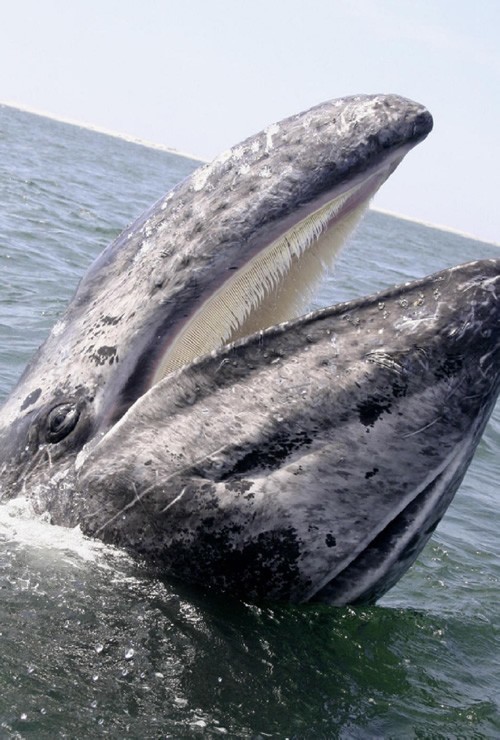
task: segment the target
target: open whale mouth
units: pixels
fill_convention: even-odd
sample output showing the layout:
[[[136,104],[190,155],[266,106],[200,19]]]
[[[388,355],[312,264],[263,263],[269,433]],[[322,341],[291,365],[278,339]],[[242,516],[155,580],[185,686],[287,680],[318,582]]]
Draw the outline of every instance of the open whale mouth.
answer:
[[[280,225],[285,231],[273,238],[276,226],[266,238],[260,237],[256,244],[245,251],[245,259],[240,266],[234,265],[229,278],[217,286],[187,318],[158,361],[150,382],[152,386],[171,372],[190,363],[193,359],[255,332],[296,317],[303,310],[315,287],[325,270],[331,267],[339,251],[362,217],[372,197],[401,161],[405,153],[398,151],[374,171],[336,189],[304,207]]]

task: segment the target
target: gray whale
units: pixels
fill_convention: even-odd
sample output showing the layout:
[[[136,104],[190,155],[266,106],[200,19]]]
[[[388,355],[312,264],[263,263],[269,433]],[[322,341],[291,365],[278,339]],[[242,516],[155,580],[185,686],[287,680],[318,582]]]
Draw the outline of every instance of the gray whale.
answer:
[[[171,576],[247,599],[275,599],[295,602],[372,603],[410,567],[449,505],[471,459],[499,392],[499,260],[489,260],[460,266],[412,283],[299,317],[305,298],[363,214],[370,198],[406,155],[432,129],[432,119],[424,107],[395,95],[376,95],[333,100],[267,128],[194,172],[122,233],[89,268],[68,307],[0,410],[0,497],[29,496],[36,513],[47,513],[55,525],[80,526],[85,533],[130,550]]]

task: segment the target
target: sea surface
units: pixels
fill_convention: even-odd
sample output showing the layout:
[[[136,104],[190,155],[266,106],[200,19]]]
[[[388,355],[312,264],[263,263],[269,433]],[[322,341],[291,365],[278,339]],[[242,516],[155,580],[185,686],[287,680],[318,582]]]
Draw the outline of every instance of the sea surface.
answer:
[[[66,530],[29,517],[17,501],[0,507],[0,738],[421,738],[500,738],[500,411],[497,407],[463,484],[445,518],[413,568],[377,606],[369,608],[333,608],[325,606],[254,606],[158,581],[123,553],[84,538],[77,530]],[[84,270],[106,244],[144,209],[198,165],[192,160],[4,106],[0,108],[0,397],[4,397],[65,306]],[[499,255],[498,247],[371,211],[314,298],[314,306],[330,304],[472,259]]]

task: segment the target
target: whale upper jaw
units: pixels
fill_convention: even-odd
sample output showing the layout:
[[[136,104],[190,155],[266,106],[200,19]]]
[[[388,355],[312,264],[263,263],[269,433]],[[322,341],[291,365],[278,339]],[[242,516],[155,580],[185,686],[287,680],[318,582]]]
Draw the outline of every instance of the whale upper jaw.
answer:
[[[238,145],[188,177],[130,226],[99,256],[82,279],[75,296],[5,404],[0,421],[7,426],[50,409],[55,395],[78,404],[87,401],[91,436],[109,430],[139,397],[169,372],[233,340],[299,315],[315,284],[361,216],[373,194],[411,148],[423,140],[432,128],[432,118],[423,106],[395,95],[355,96],[328,102],[274,125]]]

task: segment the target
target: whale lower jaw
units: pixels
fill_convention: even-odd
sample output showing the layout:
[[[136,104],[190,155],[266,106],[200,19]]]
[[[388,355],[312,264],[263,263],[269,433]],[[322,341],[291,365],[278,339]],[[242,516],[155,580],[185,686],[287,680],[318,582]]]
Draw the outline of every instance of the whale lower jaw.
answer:
[[[327,602],[335,605],[372,603],[396,583],[415,560],[451,501],[470,462],[499,392],[500,259],[467,264],[373,295],[324,309],[253,335],[196,360],[154,385],[81,461],[77,483],[87,511],[81,522],[86,533],[140,554],[174,577],[246,599]]]
[[[347,604],[356,605],[372,605],[396,584],[414,562],[429,540],[446,511],[463,479],[475,449],[477,433],[472,435],[457,450],[446,468],[440,473],[396,516],[389,523],[348,566],[312,595],[311,600],[317,602],[323,602],[338,606]]]

